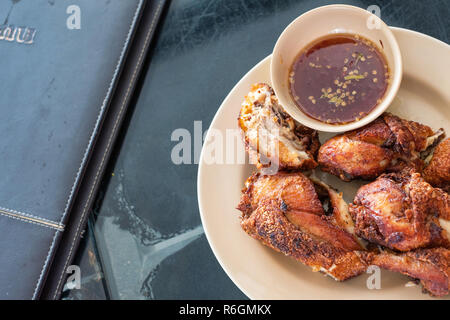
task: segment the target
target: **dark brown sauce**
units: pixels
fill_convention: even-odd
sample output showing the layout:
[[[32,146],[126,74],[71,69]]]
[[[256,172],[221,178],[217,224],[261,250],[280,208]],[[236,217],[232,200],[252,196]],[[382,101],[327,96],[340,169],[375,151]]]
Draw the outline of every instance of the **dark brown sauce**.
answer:
[[[364,117],[379,104],[387,89],[390,77],[386,60],[371,41],[356,35],[346,34],[336,34],[318,40],[301,52],[292,65],[289,76],[290,92],[300,110],[314,119],[331,124],[341,124],[356,121]]]

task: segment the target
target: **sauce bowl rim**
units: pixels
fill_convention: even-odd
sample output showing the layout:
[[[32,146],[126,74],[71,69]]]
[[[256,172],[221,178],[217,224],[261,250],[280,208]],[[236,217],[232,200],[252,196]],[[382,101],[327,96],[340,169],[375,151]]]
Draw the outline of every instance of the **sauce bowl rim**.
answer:
[[[396,39],[389,27],[377,16],[361,8],[355,6],[339,4],[333,4],[319,7],[306,12],[295,19],[286,27],[280,35],[274,47],[270,68],[270,74],[272,86],[279,101],[287,113],[291,115],[298,122],[310,128],[325,132],[343,132],[353,130],[361,127],[371,122],[380,116],[387,109],[394,99],[400,87],[403,74],[402,61],[400,49]],[[295,113],[291,111],[289,105],[286,109],[287,101],[283,101],[285,95],[278,94],[282,91],[289,90],[286,86],[279,81],[275,75],[279,68],[290,68],[293,62],[291,61],[284,63],[277,59],[279,55],[281,44],[286,40],[288,31],[299,25],[300,21],[312,15],[326,15],[332,13],[331,10],[339,9],[350,10],[364,16],[365,19],[373,15],[380,27],[378,30],[383,33],[384,37],[389,41],[383,47],[389,46],[393,56],[393,65],[386,59],[391,75],[391,81],[386,90],[381,102],[377,105],[365,116],[359,120],[342,124],[328,124],[312,118],[305,113],[298,107],[289,93],[289,103],[294,104],[300,113],[305,116],[302,118],[297,117]],[[364,37],[363,33],[358,35]],[[358,34],[357,30],[354,34]]]

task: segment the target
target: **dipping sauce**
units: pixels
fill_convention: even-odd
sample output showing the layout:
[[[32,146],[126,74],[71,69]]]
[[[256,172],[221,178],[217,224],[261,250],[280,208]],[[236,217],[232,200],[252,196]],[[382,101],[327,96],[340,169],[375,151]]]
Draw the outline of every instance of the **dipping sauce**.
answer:
[[[351,34],[335,34],[320,39],[309,46],[299,54],[291,67],[289,76],[290,92],[300,110],[312,118],[324,122],[332,124],[342,124],[360,120],[378,105],[386,92],[390,78],[388,66],[385,58],[374,43],[360,36]]]

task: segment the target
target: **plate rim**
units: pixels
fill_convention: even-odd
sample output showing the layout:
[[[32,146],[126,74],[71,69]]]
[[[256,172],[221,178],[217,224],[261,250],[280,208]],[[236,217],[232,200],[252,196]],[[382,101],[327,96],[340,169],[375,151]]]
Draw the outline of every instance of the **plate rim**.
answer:
[[[252,300],[256,299],[234,276],[232,272],[228,268],[222,259],[209,231],[206,222],[206,218],[202,204],[204,200],[201,191],[204,162],[203,158],[204,156],[204,149],[202,145],[197,172],[197,199],[199,212],[204,232],[209,245],[216,259],[223,270],[231,280],[246,296]],[[221,115],[224,111],[224,106],[230,98],[233,91],[253,73],[255,69],[259,68],[263,64],[273,56],[270,54],[262,59],[250,69],[240,78],[228,93],[226,97],[223,100],[216,112],[208,128],[208,132],[204,140],[207,141],[210,131],[209,129],[213,127]],[[390,29],[394,31],[395,36],[399,33],[408,33],[413,35],[416,37],[424,38],[448,49],[450,49],[450,45],[443,41],[423,33],[405,28],[389,26]]]

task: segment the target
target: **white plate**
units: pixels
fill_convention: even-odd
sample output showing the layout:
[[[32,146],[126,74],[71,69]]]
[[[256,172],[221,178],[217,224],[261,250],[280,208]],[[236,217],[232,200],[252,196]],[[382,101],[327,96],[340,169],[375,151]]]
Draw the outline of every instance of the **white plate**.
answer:
[[[235,208],[239,201],[244,181],[255,169],[251,164],[206,164],[204,149],[200,160],[198,176],[198,198],[201,217],[205,232],[212,249],[221,265],[231,279],[251,299],[429,299],[428,295],[422,294],[420,286],[404,287],[409,279],[401,274],[383,271],[381,275],[381,289],[368,290],[366,283],[371,274],[363,274],[353,279],[343,282],[338,282],[320,273],[313,273],[310,268],[265,246],[248,236],[239,226],[239,213]],[[420,33],[398,28],[392,28],[400,46],[404,65],[404,76],[400,90],[393,104],[388,110],[402,117],[429,125],[434,129],[443,128],[450,134],[450,45]],[[225,99],[214,118],[209,129],[219,130],[225,135],[227,129],[237,129],[237,118],[242,101],[253,83],[260,82],[270,83],[270,56],[260,62],[241,79]],[[360,183],[345,183],[327,174],[322,173],[321,178],[343,192],[347,201],[351,201]],[[321,140],[328,138],[331,134],[320,134]],[[207,142],[212,131],[206,137]]]

